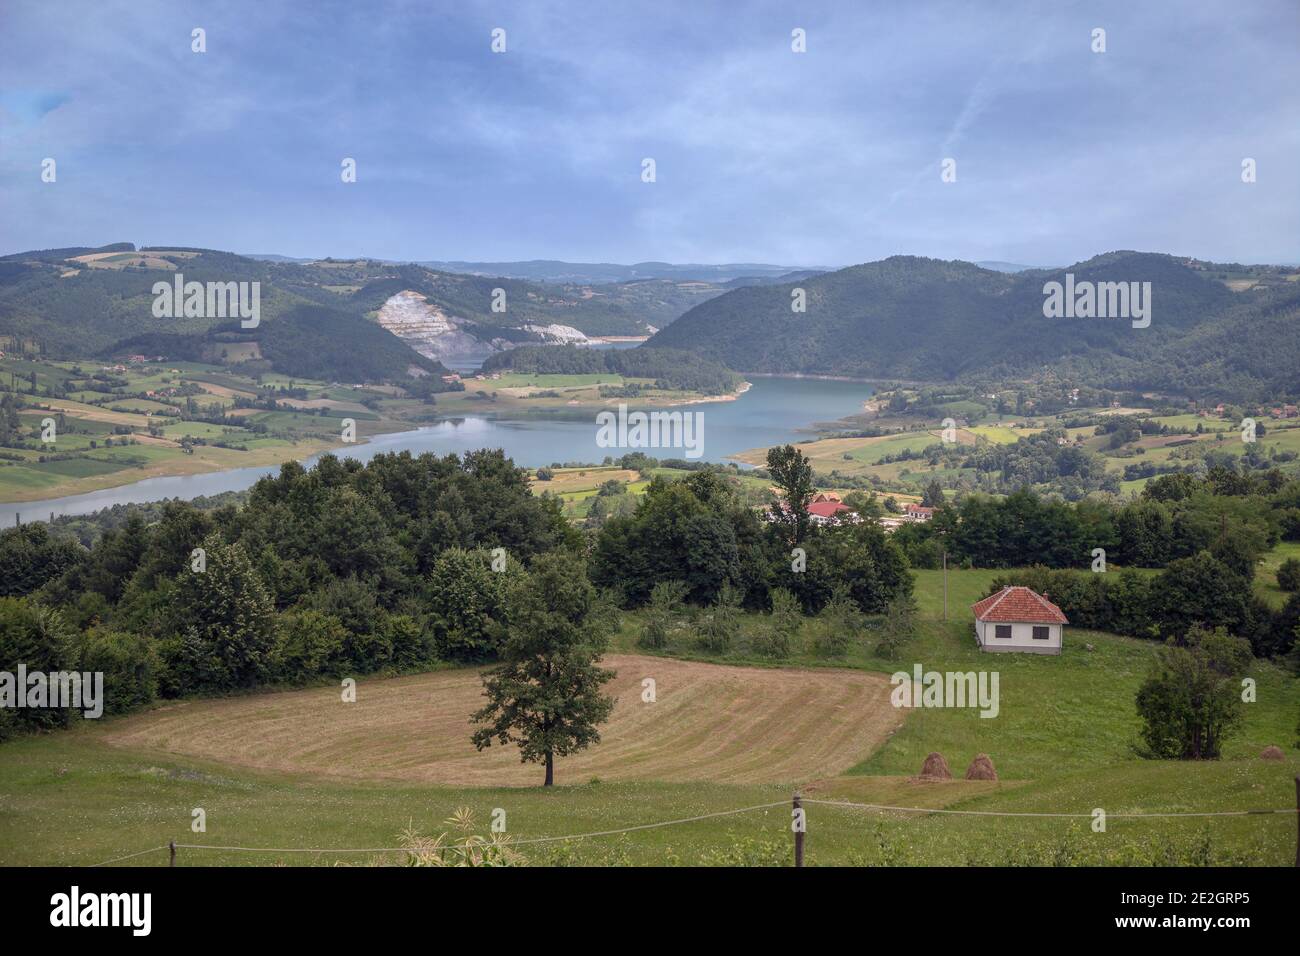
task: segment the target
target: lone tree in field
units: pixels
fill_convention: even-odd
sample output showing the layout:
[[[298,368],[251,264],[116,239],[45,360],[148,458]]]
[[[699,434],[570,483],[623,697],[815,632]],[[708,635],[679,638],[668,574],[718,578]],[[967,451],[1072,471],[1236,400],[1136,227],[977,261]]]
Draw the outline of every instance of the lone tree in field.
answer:
[[[1136,698],[1137,709],[1144,722],[1142,735],[1147,747],[1145,756],[1167,759],[1219,759],[1223,741],[1242,721],[1241,679],[1252,659],[1249,641],[1231,636],[1222,627],[1211,631],[1195,625],[1178,645],[1171,643],[1159,649],[1153,673],[1139,689]]]
[[[554,552],[537,557],[530,572],[513,588],[507,600],[508,634],[501,652],[501,664],[484,675],[484,691],[490,702],[473,716],[472,721],[488,725],[475,731],[472,740],[479,751],[494,743],[518,745],[522,762],[545,762],[545,786],[554,785],[554,757],[573,754],[600,740],[597,725],[608,718],[614,701],[601,693],[601,686],[613,678],[615,672],[597,667],[612,628],[587,577],[584,561],[566,552]]]
[[[806,535],[809,525],[809,506],[815,493],[813,471],[809,459],[791,444],[770,449],[767,456],[767,466],[773,481],[784,495],[785,503],[783,508],[779,505],[773,506],[772,512],[777,522],[785,527],[792,544],[798,544]]]

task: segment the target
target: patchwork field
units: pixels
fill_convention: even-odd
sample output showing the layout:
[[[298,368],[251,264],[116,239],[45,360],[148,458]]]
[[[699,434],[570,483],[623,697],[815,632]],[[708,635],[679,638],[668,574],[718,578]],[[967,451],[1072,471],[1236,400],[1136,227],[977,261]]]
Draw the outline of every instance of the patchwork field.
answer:
[[[578,783],[594,776],[604,780],[711,781],[729,783],[796,783],[842,772],[870,754],[901,724],[901,712],[889,705],[889,686],[884,676],[845,670],[804,671],[733,667],[630,655],[612,655],[605,664],[618,673],[607,689],[618,701],[597,747],[557,761],[557,777]],[[105,739],[116,746],[216,761],[235,766],[322,776],[476,786],[536,786],[541,770],[520,763],[514,747],[476,751],[469,739],[471,713],[482,705],[482,687],[477,671],[459,670],[359,683],[356,704],[344,704],[336,687],[224,700],[181,703],[117,723]],[[657,701],[642,701],[642,681],[655,680]]]

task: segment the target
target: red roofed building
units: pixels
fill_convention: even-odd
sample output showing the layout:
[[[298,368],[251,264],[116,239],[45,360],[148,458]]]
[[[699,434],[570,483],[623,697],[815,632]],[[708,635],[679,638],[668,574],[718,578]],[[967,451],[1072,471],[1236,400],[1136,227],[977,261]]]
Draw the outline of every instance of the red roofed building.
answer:
[[[934,508],[913,503],[908,503],[905,507],[904,513],[906,518],[913,521],[929,521],[933,516]]]
[[[975,619],[975,631],[981,650],[994,652],[1013,651],[1047,654],[1060,654],[1063,646],[1063,626],[1069,622],[1060,608],[1027,586],[1008,586],[971,606]]]
[[[856,523],[861,520],[858,514],[840,501],[823,500],[811,502],[808,508],[811,521],[815,524],[825,524]]]

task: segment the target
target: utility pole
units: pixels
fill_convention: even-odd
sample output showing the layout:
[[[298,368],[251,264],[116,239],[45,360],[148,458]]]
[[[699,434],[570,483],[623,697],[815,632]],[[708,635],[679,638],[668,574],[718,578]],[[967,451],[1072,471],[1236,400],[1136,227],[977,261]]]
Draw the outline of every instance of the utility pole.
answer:
[[[802,810],[800,793],[796,791],[793,796],[793,816],[795,847],[795,868],[802,868],[804,864],[804,838],[806,826]],[[1300,791],[1300,778],[1297,778],[1298,793]]]

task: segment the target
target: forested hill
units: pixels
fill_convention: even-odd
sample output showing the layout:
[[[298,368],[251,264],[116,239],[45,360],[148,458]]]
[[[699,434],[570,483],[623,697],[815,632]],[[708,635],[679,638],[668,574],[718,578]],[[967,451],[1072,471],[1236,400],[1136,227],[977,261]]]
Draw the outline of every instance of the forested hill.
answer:
[[[602,285],[578,283],[538,283],[505,278],[443,272],[415,264],[394,264],[371,259],[300,261],[258,259],[215,250],[180,247],[137,247],[127,242],[106,246],[38,250],[0,257],[0,334],[35,343],[46,355],[79,357],[99,352],[140,335],[203,333],[214,324],[209,318],[181,317],[161,322],[151,314],[154,283],[181,273],[188,282],[260,282],[262,318],[271,321],[303,306],[318,306],[371,319],[392,295],[413,291],[457,328],[478,339],[542,343],[546,338],[527,327],[566,326],[588,335],[644,335],[667,325],[696,304],[727,290],[720,284],[685,279],[653,278]],[[494,301],[498,289],[506,295],[501,305]]]
[[[1300,283],[1296,269],[1203,263],[1161,254],[1116,251],[1065,268],[1008,274],[961,262],[900,256],[781,284],[740,288],[697,306],[651,340],[650,346],[685,349],[743,371],[826,374],[933,381],[1028,376],[1047,370],[1104,388],[1153,388],[1259,401],[1293,388],[1300,359]],[[1044,283],[1063,280],[1068,271],[1079,282],[1151,282],[1151,326],[1138,329],[1122,318],[1044,318]],[[806,290],[806,312],[792,311],[792,291]]]

